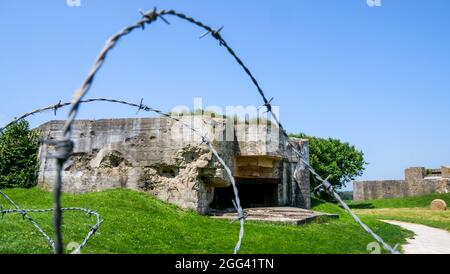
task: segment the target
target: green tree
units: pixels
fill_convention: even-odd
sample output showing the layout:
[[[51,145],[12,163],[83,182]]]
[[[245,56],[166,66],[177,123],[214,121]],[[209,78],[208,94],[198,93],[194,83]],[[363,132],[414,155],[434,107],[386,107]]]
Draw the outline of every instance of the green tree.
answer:
[[[21,120],[16,123],[6,128],[0,135],[0,188],[10,188],[17,187],[26,188],[34,186],[36,183],[37,165],[38,161],[37,157],[39,146],[39,135],[38,131],[29,129],[29,124],[26,120]]]
[[[330,138],[321,138],[309,136],[302,133],[300,134],[291,134],[292,137],[308,139],[310,148],[310,164],[322,178],[327,178],[330,174],[332,177],[328,180],[334,187],[336,189],[340,189],[357,177],[362,175],[365,168],[366,163],[364,159],[364,155],[362,151],[358,150],[353,146],[338,139]],[[327,200],[331,200],[331,197],[320,188],[316,193],[319,197]],[[321,183],[311,176],[311,189],[315,188]]]

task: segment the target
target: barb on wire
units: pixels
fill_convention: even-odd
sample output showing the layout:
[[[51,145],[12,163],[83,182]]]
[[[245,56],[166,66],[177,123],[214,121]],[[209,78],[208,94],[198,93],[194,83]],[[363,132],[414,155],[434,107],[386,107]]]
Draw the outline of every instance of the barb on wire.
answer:
[[[63,104],[62,105],[60,100],[59,103],[55,104],[53,104],[44,108],[34,110],[30,112],[26,113],[21,116],[14,119],[3,127],[1,128],[0,129],[0,133],[2,132],[8,127],[17,122],[35,114],[43,112],[49,110],[54,110],[55,114],[56,112],[56,110],[60,108],[66,106],[71,104],[69,103],[65,103]]]
[[[13,205],[14,209],[4,209],[0,205],[0,213],[2,217],[6,214],[12,214],[14,213],[21,214],[24,220],[27,219],[47,241],[48,244],[53,252],[55,249],[55,243],[45,232],[38,224],[34,219],[29,216],[28,213],[44,213],[53,212],[55,209],[22,209],[7,195],[4,192],[0,191],[0,195],[4,197],[11,205]],[[83,240],[83,242],[78,246],[76,250],[71,253],[75,254],[80,253],[81,249],[85,247],[87,243],[99,228],[102,222],[101,216],[98,212],[83,208],[75,207],[71,207],[69,208],[61,208],[61,211],[79,211],[87,213],[90,216],[95,214],[96,220],[96,225],[92,226],[87,235]]]
[[[215,37],[217,36],[224,27],[223,25],[222,28],[221,26],[218,30],[214,30],[210,31],[210,30],[207,31],[198,38],[201,39],[205,37],[207,35],[211,33],[212,36]]]
[[[38,224],[33,218],[26,214],[26,211],[22,213],[22,215],[24,219],[26,218],[37,230],[46,240],[51,249],[54,250],[54,242],[45,232]],[[4,197],[16,210],[19,210],[19,208],[17,204],[7,195],[4,192],[0,191],[0,195]],[[7,212],[1,208],[2,219]]]
[[[140,110],[144,109],[143,100],[143,99],[142,97],[138,107],[136,114],[138,114]]]
[[[265,103],[262,105],[258,107],[258,110],[264,107],[266,107],[267,108],[267,112],[269,112],[269,109],[273,109],[272,108],[271,104],[274,99],[274,97],[273,97],[266,103]]]
[[[61,101],[62,100],[60,100],[57,105],[54,106],[54,115],[56,116],[58,108],[60,107]]]
[[[321,182],[319,185],[314,188],[311,192],[313,192],[313,193],[319,190],[319,189],[324,187],[324,186]],[[328,181],[334,176],[330,175],[323,181]]]

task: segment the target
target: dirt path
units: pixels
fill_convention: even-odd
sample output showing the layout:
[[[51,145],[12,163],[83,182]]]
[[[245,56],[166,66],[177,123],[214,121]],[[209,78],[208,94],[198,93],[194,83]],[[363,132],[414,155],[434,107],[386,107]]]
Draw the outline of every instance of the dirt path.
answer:
[[[409,239],[407,244],[403,245],[403,254],[450,254],[450,233],[444,230],[430,227],[423,225],[418,224],[387,220],[382,221],[393,225],[397,225],[403,228],[411,231],[415,233],[415,235],[413,238]]]

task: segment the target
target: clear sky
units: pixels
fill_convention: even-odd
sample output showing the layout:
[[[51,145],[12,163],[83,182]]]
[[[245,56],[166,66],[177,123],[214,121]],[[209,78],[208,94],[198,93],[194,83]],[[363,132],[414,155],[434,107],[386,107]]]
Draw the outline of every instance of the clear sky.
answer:
[[[222,35],[250,67],[269,97],[275,97],[274,104],[280,107],[280,118],[289,132],[304,132],[311,135],[340,138],[363,150],[369,165],[361,179],[397,179],[403,177],[403,168],[410,166],[438,167],[450,163],[450,0],[381,0],[381,7],[369,7],[365,0],[321,0],[299,1],[226,0],[132,1],[80,0],[80,7],[69,7],[65,0],[0,0],[0,125],[25,112],[63,100],[70,100],[72,94],[81,84],[106,39],[126,25],[140,19],[139,9],[161,8],[181,11],[217,28],[224,26]],[[250,80],[210,35],[200,40],[201,30],[178,19],[167,16],[171,26],[160,21],[127,37],[113,50],[87,97],[104,97],[119,98],[137,102],[143,97],[148,105],[168,110],[178,105],[193,106],[194,97],[202,97],[205,106],[259,105],[261,101]],[[147,115],[125,107],[107,104],[83,106],[80,118],[134,117]],[[55,117],[50,113],[30,118],[33,127],[51,119],[64,119],[67,113],[64,109]]]

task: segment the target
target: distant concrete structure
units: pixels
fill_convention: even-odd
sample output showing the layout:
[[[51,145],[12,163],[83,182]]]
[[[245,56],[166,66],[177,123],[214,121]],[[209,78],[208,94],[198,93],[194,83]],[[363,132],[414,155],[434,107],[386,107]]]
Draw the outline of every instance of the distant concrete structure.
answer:
[[[357,181],[353,183],[353,195],[354,200],[365,200],[391,198],[396,198],[417,196],[434,193],[448,193],[450,190],[450,167],[443,167],[439,169],[427,169],[423,167],[414,167],[405,169],[405,180],[394,180],[372,181]]]
[[[63,178],[63,192],[80,193],[115,188],[128,188],[148,192],[163,200],[185,208],[195,209],[202,214],[207,214],[212,211],[233,208],[232,201],[234,197],[229,180],[223,168],[200,138],[188,129],[168,118],[159,118],[90,120],[76,121],[73,126],[74,153],[64,167]],[[298,159],[290,150],[286,150],[287,140],[276,126],[269,123],[257,124],[231,121],[225,118],[209,118],[193,115],[181,116],[182,122],[192,126],[209,136],[214,146],[232,170],[237,183],[243,207],[293,206],[307,209],[311,206],[309,173],[305,168],[295,173]],[[43,144],[40,148],[39,158],[40,162],[38,185],[52,190],[56,174],[55,160],[47,156],[55,150],[53,146]],[[51,139],[61,139],[64,121],[51,121],[40,127],[44,135]],[[293,139],[300,150],[304,151],[306,162],[309,157],[308,140]]]

